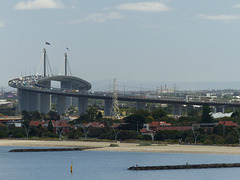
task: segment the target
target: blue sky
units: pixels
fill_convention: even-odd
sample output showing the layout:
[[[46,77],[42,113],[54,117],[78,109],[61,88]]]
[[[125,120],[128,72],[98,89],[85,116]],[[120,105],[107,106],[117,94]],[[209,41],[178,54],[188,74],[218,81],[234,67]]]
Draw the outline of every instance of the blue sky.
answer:
[[[107,83],[110,79],[117,78],[120,83],[134,82],[138,83],[151,82],[158,84],[162,82],[180,83],[185,82],[239,82],[240,52],[240,0],[203,0],[199,1],[181,0],[138,1],[132,0],[54,0],[0,0],[0,55],[1,59],[0,86],[7,87],[7,80],[24,75],[32,74],[37,71],[42,57],[43,48],[46,48],[52,69],[55,73],[59,73],[62,68],[64,52],[67,52],[73,74],[90,82],[102,81]],[[46,41],[51,42],[50,46],[45,45]],[[71,51],[66,51],[67,46]]]

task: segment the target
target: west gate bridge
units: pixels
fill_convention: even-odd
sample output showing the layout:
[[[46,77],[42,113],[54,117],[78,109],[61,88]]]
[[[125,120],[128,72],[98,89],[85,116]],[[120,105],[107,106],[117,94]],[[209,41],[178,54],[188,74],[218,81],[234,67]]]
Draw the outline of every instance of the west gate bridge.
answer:
[[[100,99],[104,101],[104,108],[105,116],[111,116],[113,104],[113,95],[98,95],[93,93],[89,91],[92,87],[90,83],[80,78],[73,76],[69,76],[67,72],[67,54],[64,55],[65,59],[65,75],[53,75],[49,76],[46,72],[46,52],[45,48],[43,52],[44,62],[44,71],[43,75],[34,75],[26,76],[9,80],[8,85],[14,88],[17,88],[18,94],[18,111],[20,112],[24,110],[30,111],[34,111],[36,110],[42,113],[47,113],[51,110],[52,96],[56,96],[56,109],[59,114],[65,113],[68,109],[73,104],[78,106],[78,113],[80,114],[86,111],[88,106],[88,99]],[[131,97],[123,95],[118,95],[118,101],[136,102],[136,109],[145,109],[147,103],[173,104],[179,115],[181,112],[181,107],[184,105],[201,105],[207,104],[210,106],[218,107],[222,107],[223,111],[226,106],[235,108],[236,107],[240,107],[240,103],[232,101],[215,101],[207,102],[200,100],[191,100],[180,98],[162,98]],[[52,87],[51,84],[52,81],[56,81],[60,82],[60,88]]]

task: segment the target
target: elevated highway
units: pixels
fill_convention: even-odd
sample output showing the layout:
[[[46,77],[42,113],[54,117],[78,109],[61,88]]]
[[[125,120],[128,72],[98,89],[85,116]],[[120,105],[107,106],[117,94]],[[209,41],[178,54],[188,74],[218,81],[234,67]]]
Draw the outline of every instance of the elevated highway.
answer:
[[[105,114],[109,116],[111,112],[112,100],[112,95],[98,95],[88,91],[91,89],[91,84],[86,81],[76,77],[70,76],[54,76],[48,77],[32,75],[33,76],[29,76],[13,79],[8,82],[9,86],[13,87],[18,89],[19,97],[19,110],[37,110],[45,113],[49,112],[50,108],[50,95],[54,95],[59,98],[57,104],[58,108],[57,109],[60,114],[65,112],[68,106],[66,97],[67,98],[69,97],[78,99],[79,113],[85,112],[87,108],[87,103],[88,99],[100,99],[105,101]],[[121,95],[118,95],[118,101],[128,101],[137,103],[137,109],[145,108],[145,103],[159,103],[163,104],[184,105],[201,105],[207,104],[210,106],[217,106],[240,107],[240,103],[232,101],[192,101],[184,99],[178,98],[155,98],[137,97],[133,97]],[[61,88],[51,87],[51,81],[61,81]]]

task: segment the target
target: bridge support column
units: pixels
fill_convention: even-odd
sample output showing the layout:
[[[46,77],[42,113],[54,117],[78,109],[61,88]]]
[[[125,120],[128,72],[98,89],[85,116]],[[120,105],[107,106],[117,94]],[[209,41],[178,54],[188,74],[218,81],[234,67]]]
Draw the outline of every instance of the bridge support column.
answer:
[[[217,113],[217,108],[215,106],[213,109],[213,113]]]
[[[173,107],[172,113],[174,117],[179,116],[183,115],[182,114],[182,106],[178,104],[174,104]]]
[[[144,102],[137,102],[136,105],[136,110],[141,110],[139,109],[145,110],[146,103]]]
[[[42,93],[39,96],[39,109],[40,113],[42,113],[47,114],[51,109],[51,95]],[[40,84],[44,85],[42,86],[49,87],[50,89],[51,85],[51,81],[47,81]]]
[[[72,83],[70,82],[61,82],[61,89],[63,89],[67,92],[70,92],[72,89]],[[66,97],[66,109],[68,110],[71,105],[72,107],[72,97]]]
[[[40,96],[40,106],[39,110],[40,108],[40,113],[48,114],[47,113],[49,112],[51,107],[50,96],[49,94],[45,94],[41,93]]]
[[[28,106],[29,104],[28,110],[31,111],[39,111],[39,93],[33,92],[28,92],[29,100]]]
[[[19,111],[20,115],[23,110],[29,111],[29,96],[28,91],[22,90],[23,89],[18,89],[17,94],[18,92],[18,113]]]
[[[66,97],[61,95],[57,95],[57,111],[59,115],[60,115],[66,112],[67,108],[66,110]]]
[[[236,112],[236,108],[234,106],[233,108],[233,112]]]
[[[226,113],[225,112],[225,106],[222,106],[222,114]]]
[[[78,106],[78,98],[76,97],[71,97],[72,99],[72,106]],[[72,89],[74,90],[78,90],[79,92],[79,87],[75,85],[72,85]]]
[[[107,116],[111,116],[111,113],[113,101],[108,99],[105,100],[104,109],[104,115]]]
[[[78,100],[78,114],[80,115],[86,111],[88,107],[88,98],[84,97],[79,97]]]

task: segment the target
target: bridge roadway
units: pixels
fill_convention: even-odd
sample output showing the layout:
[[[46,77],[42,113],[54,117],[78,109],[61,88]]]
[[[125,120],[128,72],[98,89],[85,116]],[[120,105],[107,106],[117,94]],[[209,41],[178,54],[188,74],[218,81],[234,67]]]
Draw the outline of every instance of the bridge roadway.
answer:
[[[38,85],[38,80],[43,79],[45,78],[41,76],[37,76],[33,75],[35,76],[28,76],[11,80],[9,82],[9,86],[27,91],[39,93],[43,94],[60,95],[74,97],[83,97],[93,99],[112,100],[112,96],[110,95],[97,95],[90,92],[86,92],[73,89],[55,88],[43,86],[39,84]],[[122,95],[118,95],[118,100],[121,101],[139,102],[142,103],[157,103],[166,104],[187,105],[202,105],[207,104],[210,106],[221,106],[236,107],[240,107],[240,103],[236,102],[224,101],[186,101],[185,99],[175,98],[156,98],[134,97],[126,96]]]

